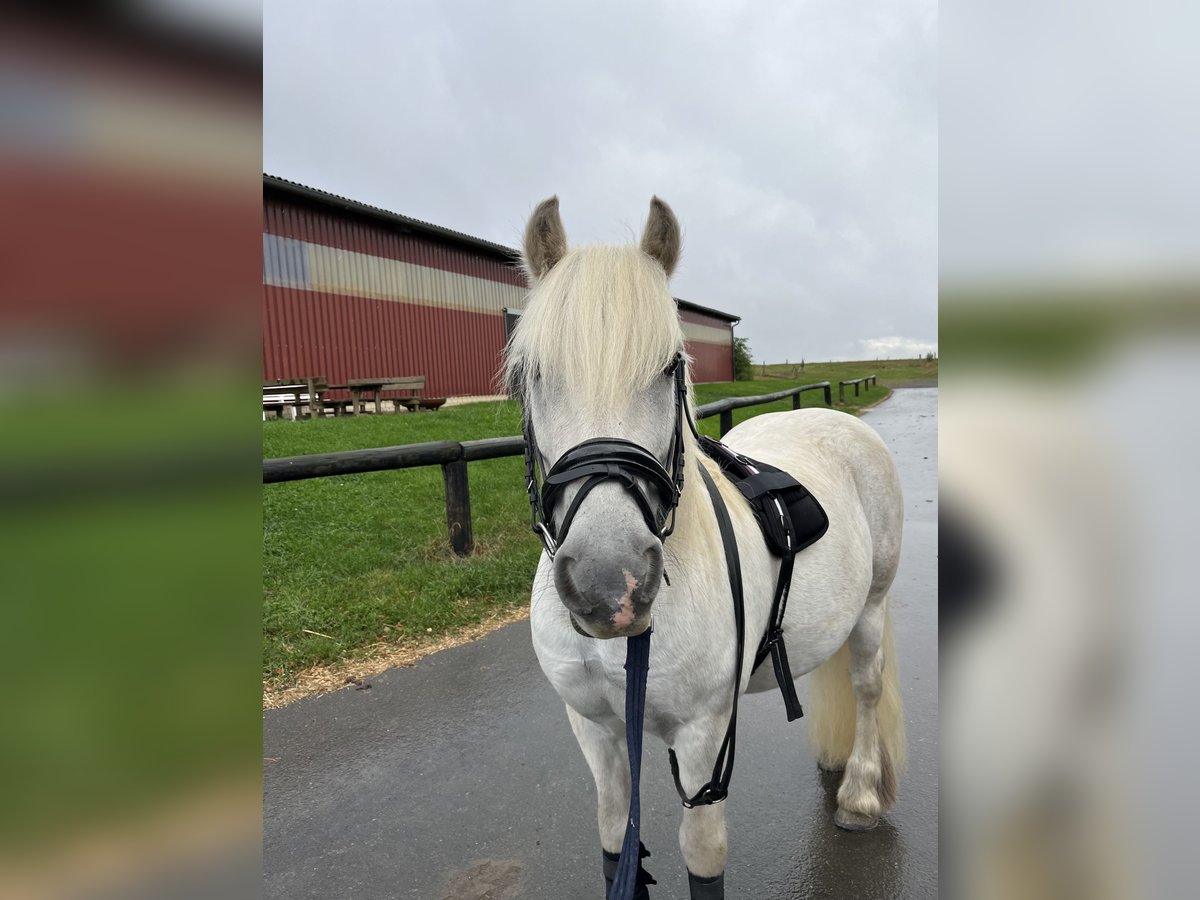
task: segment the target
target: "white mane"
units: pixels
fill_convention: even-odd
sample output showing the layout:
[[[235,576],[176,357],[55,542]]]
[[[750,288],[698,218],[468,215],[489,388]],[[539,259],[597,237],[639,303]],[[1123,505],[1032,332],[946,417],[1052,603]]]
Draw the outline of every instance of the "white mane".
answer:
[[[507,350],[506,381],[515,395],[528,378],[547,377],[567,383],[588,408],[609,410],[619,408],[628,398],[646,389],[683,345],[683,333],[663,268],[636,246],[589,246],[570,251],[536,282]]]

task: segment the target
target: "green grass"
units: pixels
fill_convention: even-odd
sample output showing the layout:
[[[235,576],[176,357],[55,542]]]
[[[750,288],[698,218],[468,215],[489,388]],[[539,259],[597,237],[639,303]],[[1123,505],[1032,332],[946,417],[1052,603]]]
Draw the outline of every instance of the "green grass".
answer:
[[[284,687],[305,667],[344,660],[379,640],[399,644],[460,630],[496,612],[525,605],[541,546],[530,530],[528,500],[522,488],[523,462],[519,457],[471,463],[469,472],[476,553],[469,559],[457,559],[448,548],[441,474],[437,467],[263,485],[264,541],[263,675],[273,687]],[[519,405],[507,401],[447,408],[434,413],[348,417],[296,422],[270,421],[263,424],[263,456],[278,457],[448,439],[462,440],[519,434]],[[849,379],[878,370],[882,382],[843,407],[851,413],[886,397],[884,363],[807,365],[804,376],[696,386],[699,405],[724,397],[767,393],[836,376]],[[754,415],[791,408],[791,400],[735,411],[735,423]],[[824,405],[820,391],[804,393],[803,406]],[[703,433],[717,436],[717,416],[699,423]]]
[[[400,643],[413,638],[449,632],[477,622],[493,611],[525,603],[540,546],[529,528],[527,499],[521,488],[523,464],[519,457],[472,463],[469,470],[476,551],[470,559],[457,559],[448,548],[441,474],[437,467],[321,479],[264,486],[264,675],[272,684],[287,684],[303,667],[337,661],[380,639]],[[514,402],[474,404],[420,415],[350,417],[312,421],[264,423],[264,456],[280,456],[391,445],[450,438],[462,440],[519,433],[519,408]]]
[[[176,492],[169,500],[154,495],[67,504],[0,517],[0,539],[8,556],[1,585],[8,600],[0,647],[12,683],[22,684],[6,701],[6,715],[22,726],[11,728],[0,748],[0,767],[8,775],[0,804],[0,837],[10,848],[19,842],[145,809],[258,755],[254,695],[246,691],[247,662],[253,674],[256,638],[254,611],[245,609],[243,590],[256,565],[253,543],[257,517],[245,508],[243,487],[223,484]]]
[[[196,458],[209,451],[215,460],[234,458],[254,435],[247,394],[254,380],[207,367],[203,370],[142,369],[126,377],[100,370],[65,374],[71,389],[43,391],[45,403],[20,393],[0,398],[0,464],[11,486],[42,488],[45,495],[0,505],[0,596],[7,602],[0,634],[0,674],[11,687],[4,706],[8,727],[0,751],[0,864],[82,841],[138,821],[261,772],[261,705],[254,687],[260,658],[259,609],[245,602],[244,585],[259,572],[259,508],[247,495],[243,472],[179,464],[168,471],[154,461]],[[111,475],[147,461],[152,463],[135,485]]]

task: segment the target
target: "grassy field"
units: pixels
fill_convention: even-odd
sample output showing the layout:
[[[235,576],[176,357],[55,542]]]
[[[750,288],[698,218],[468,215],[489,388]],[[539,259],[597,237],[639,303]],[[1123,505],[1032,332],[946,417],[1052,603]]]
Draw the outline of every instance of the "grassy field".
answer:
[[[773,364],[763,365],[756,365],[756,378],[797,380],[801,383],[828,380],[834,383],[836,392],[836,381],[853,379],[863,374],[877,374],[881,386],[900,387],[932,379],[936,381],[938,374],[938,360],[910,359],[852,362],[812,363],[806,364],[803,372],[798,371],[799,363]]]
[[[436,467],[268,485],[263,486],[264,544],[263,664],[265,681],[272,690],[289,685],[303,668],[351,658],[373,644],[405,645],[449,633],[525,603],[541,546],[530,530],[528,500],[522,488],[523,460],[512,458],[472,463],[469,471],[476,551],[471,559],[458,559],[448,549],[440,469]],[[448,408],[435,413],[350,417],[297,422],[270,421],[263,424],[263,456],[276,457],[449,439],[463,440],[520,433],[519,405],[505,401]],[[753,381],[696,386],[696,401],[701,404],[724,397],[767,393],[814,381],[848,379],[877,371],[881,383],[841,408],[850,413],[885,398],[887,379],[936,378],[936,364],[910,362],[907,368],[886,363],[841,363],[806,366],[802,376],[791,377],[791,366],[768,366],[767,376]],[[792,408],[789,401],[735,411],[735,423],[753,415]],[[699,423],[702,432],[716,436],[720,424],[715,416]],[[821,392],[804,393],[804,406],[824,405]]]

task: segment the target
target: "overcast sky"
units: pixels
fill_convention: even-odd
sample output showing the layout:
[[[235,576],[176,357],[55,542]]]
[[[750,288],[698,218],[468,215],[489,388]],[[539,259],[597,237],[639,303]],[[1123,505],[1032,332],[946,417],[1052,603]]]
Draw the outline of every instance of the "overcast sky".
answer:
[[[822,0],[790,4],[649,2],[380,3],[267,0],[264,9],[264,171],[514,247],[535,203],[556,192],[571,243],[635,241],[653,193],[670,202],[685,229],[683,260],[672,283],[676,296],[739,315],[756,359],[771,362],[913,356],[937,347],[937,20],[934,0]]]

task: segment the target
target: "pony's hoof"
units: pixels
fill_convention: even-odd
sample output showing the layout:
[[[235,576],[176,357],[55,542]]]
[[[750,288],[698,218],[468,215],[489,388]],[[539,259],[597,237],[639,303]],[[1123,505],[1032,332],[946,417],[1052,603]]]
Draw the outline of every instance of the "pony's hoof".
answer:
[[[836,812],[834,818],[835,825],[844,830],[855,832],[867,831],[875,828],[879,822],[878,817],[872,817],[859,813],[851,812],[839,807]]]

